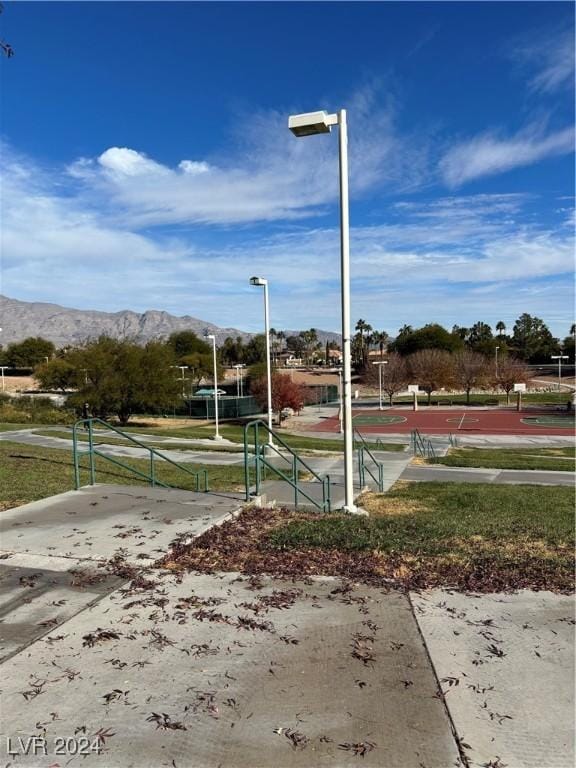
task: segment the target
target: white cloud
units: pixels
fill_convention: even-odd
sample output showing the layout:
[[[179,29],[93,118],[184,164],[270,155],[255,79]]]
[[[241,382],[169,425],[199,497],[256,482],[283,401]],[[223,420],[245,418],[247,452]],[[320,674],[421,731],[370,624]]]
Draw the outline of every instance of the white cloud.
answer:
[[[230,224],[292,219],[309,216],[336,202],[338,193],[338,167],[336,135],[298,140],[287,130],[287,114],[262,113],[238,120],[237,142],[233,153],[215,159],[182,159],[174,168],[160,163],[138,150],[125,147],[110,147],[95,159],[82,158],[70,166],[69,173],[83,184],[79,195],[122,214],[122,219],[128,226],[148,226],[191,223]],[[426,162],[424,150],[408,137],[401,141],[395,130],[395,109],[390,104],[383,109],[376,104],[375,88],[366,88],[354,96],[350,105],[350,146],[351,188],[355,196],[381,185],[393,190],[407,190],[421,183]]]
[[[211,169],[210,165],[204,161],[198,161],[184,160],[179,163],[178,167],[184,172],[192,175],[196,175],[209,172]]]
[[[98,164],[107,171],[110,171],[121,176],[135,177],[133,176],[164,175],[168,172],[163,166],[151,160],[141,153],[128,148],[111,147],[100,155],[97,160]]]
[[[273,325],[281,327],[320,327],[339,330],[339,229],[289,224],[263,229],[219,230],[215,239],[205,227],[189,228],[179,235],[168,237],[127,224],[124,208],[115,217],[63,183],[63,177],[56,170],[44,171],[31,162],[4,151],[10,167],[6,168],[2,209],[3,292],[20,299],[55,301],[70,306],[109,310],[157,308],[247,330],[258,330],[261,325],[261,307],[247,281],[250,275],[260,272],[270,279]],[[390,203],[379,224],[352,227],[352,299],[354,316],[367,316],[370,322],[391,332],[405,322],[416,324],[447,317],[463,325],[478,318],[468,317],[486,309],[488,296],[493,302],[493,311],[516,306],[536,314],[569,315],[571,305],[571,281],[567,279],[555,294],[563,309],[551,301],[548,290],[529,299],[523,291],[532,279],[544,286],[573,269],[573,231],[565,225],[566,205],[556,215],[558,226],[537,224],[524,210],[535,202],[532,196],[517,194],[482,194]],[[200,179],[219,172],[212,167]]]
[[[574,87],[575,58],[574,41],[574,30],[571,24],[570,27],[543,31],[539,30],[537,38],[527,39],[518,44],[513,48],[512,57],[526,68],[532,69],[533,73],[529,82],[529,86],[533,91],[541,93],[552,93],[563,87]]]
[[[544,136],[540,131],[532,126],[510,138],[500,138],[494,134],[486,133],[455,146],[446,153],[440,163],[440,170],[448,187],[456,187],[480,177],[505,172],[513,168],[532,164],[545,158],[574,152],[574,128],[570,127]]]

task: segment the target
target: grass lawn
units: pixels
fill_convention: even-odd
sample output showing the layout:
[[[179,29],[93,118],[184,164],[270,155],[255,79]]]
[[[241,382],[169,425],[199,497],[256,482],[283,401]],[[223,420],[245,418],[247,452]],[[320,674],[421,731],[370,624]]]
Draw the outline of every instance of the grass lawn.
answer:
[[[205,450],[228,453],[236,453],[243,452],[243,447],[239,445],[232,446],[228,445],[221,445],[216,442],[209,445],[182,442],[177,444],[168,444],[164,442],[160,442],[156,443],[147,439],[143,440],[135,433],[134,437],[142,442],[147,446],[159,450],[190,450],[194,451]],[[128,446],[135,445],[128,440],[110,430],[94,430],[94,444],[105,444],[124,445]],[[72,436],[71,431],[57,430],[35,429],[34,433],[41,436],[61,438],[71,440]],[[77,439],[81,442],[88,442],[87,432],[81,431],[77,434]],[[172,435],[173,438],[178,435]]]
[[[321,439],[317,438],[290,434],[279,429],[278,435],[287,445],[296,450],[315,450],[341,452],[343,448],[343,440]],[[144,432],[164,436],[184,438],[204,438],[211,437],[214,433],[214,425],[193,427],[169,428],[161,428],[147,427],[143,426],[138,427],[130,426],[124,430],[128,432]],[[234,442],[243,443],[244,439],[244,433],[242,425],[228,424],[222,424],[219,429],[221,435],[225,438]],[[380,445],[378,450],[396,452],[405,450],[405,445],[394,443],[388,443]],[[266,439],[263,431],[260,439]],[[354,447],[360,447],[360,443],[356,442]]]
[[[73,489],[74,479],[72,454],[60,449],[49,449],[2,440],[0,444],[0,509],[5,509]],[[191,471],[208,470],[210,489],[216,491],[241,491],[245,488],[243,466],[227,466],[186,464]],[[145,481],[103,459],[96,457],[96,482],[103,483],[146,485]],[[157,479],[180,488],[194,490],[194,479],[180,470],[159,460],[156,464]],[[144,472],[149,470],[149,460],[123,458],[122,462]],[[81,483],[89,483],[87,459],[83,457],[82,462]]]
[[[526,588],[568,591],[573,588],[574,496],[571,488],[531,486],[500,486],[445,483],[399,484],[387,494],[367,494],[361,502],[370,513],[368,518],[337,514],[322,515],[290,512],[286,510],[247,510],[236,520],[206,534],[171,557],[168,567],[182,567],[202,570],[238,570],[250,573],[266,572],[294,576],[310,574],[342,575],[352,579],[384,584],[390,582],[412,589],[443,585],[468,590],[487,591]]]
[[[525,470],[575,471],[575,447],[539,448],[525,448],[521,447],[509,449],[460,448],[450,449],[448,455],[427,460],[427,464],[438,464],[456,467],[482,467],[502,469]]]
[[[32,424],[34,423],[0,423],[0,432],[15,431],[23,429],[29,429],[42,426],[43,425]]]

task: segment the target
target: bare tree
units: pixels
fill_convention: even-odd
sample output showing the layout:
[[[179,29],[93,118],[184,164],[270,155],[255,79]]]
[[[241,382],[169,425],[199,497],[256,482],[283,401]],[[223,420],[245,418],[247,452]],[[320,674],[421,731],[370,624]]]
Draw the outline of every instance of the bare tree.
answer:
[[[525,364],[520,360],[510,356],[506,356],[501,359],[499,363],[498,369],[497,386],[504,390],[506,394],[508,405],[510,400],[510,393],[513,389],[515,383],[525,383],[529,377],[529,371]]]
[[[491,366],[486,357],[471,350],[466,349],[454,354],[453,358],[454,374],[455,383],[463,389],[466,393],[466,402],[468,406],[470,402],[470,393],[473,388],[485,388],[490,382],[492,374]]]
[[[386,356],[387,364],[382,367],[382,389],[388,395],[390,407],[393,405],[393,396],[404,389],[410,381],[410,377],[406,360],[397,353],[393,352]],[[379,380],[379,366],[375,365],[370,365],[367,369],[364,378],[364,382],[369,385],[378,386]]]
[[[417,383],[428,395],[428,405],[430,404],[432,392],[436,391],[453,383],[454,378],[452,354],[444,350],[436,349],[422,349],[409,356],[407,360],[410,373]]]

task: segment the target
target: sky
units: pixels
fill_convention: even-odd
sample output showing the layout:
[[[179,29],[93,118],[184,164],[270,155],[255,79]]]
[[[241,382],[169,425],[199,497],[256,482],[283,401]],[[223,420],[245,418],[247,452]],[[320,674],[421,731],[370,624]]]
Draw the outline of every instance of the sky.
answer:
[[[250,275],[269,279],[271,323],[276,329],[341,329],[338,185],[338,131],[297,140],[286,128],[289,114],[347,108],[349,133],[352,316],[394,336],[402,325],[505,323],[509,330],[523,311],[542,318],[559,338],[567,335],[574,315],[574,5],[568,2],[327,2],[143,2],[6,2],[0,21],[0,37],[12,45],[16,56],[0,61],[1,108],[2,246],[1,293],[12,298],[108,311],[157,309],[251,332],[263,330],[262,290],[249,285]]]

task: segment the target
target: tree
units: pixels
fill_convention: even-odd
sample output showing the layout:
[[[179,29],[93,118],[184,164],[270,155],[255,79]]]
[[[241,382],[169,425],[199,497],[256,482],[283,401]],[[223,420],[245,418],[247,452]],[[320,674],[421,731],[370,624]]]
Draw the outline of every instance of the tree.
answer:
[[[570,334],[566,337],[564,339],[562,343],[562,353],[568,355],[573,364],[576,354],[576,327],[573,323],[570,330]]]
[[[359,342],[358,346],[359,350],[359,358],[355,361],[359,365],[365,365],[367,356],[367,339],[369,334],[372,330],[372,326],[362,319],[359,319],[356,324],[355,329],[358,333]],[[366,341],[364,335],[366,333]]]
[[[410,381],[410,377],[406,360],[397,353],[393,352],[387,355],[387,364],[382,367],[382,390],[388,395],[390,407],[393,405],[393,396],[404,389]],[[364,378],[365,383],[375,385],[379,385],[379,373],[377,369],[381,366],[373,365],[375,366],[368,366]]]
[[[378,346],[380,354],[380,359],[383,360],[384,351],[387,345],[389,338],[389,334],[385,331],[374,331],[371,336],[371,342]]]
[[[243,362],[250,366],[258,363],[262,363],[266,362],[266,339],[265,334],[257,334],[251,338],[247,345],[244,348],[244,358]]]
[[[77,392],[69,397],[70,403],[78,408],[88,402],[91,413],[103,419],[115,414],[122,425],[126,424],[134,412],[149,410],[161,410],[167,408],[177,401],[180,395],[180,382],[174,373],[175,360],[173,347],[169,344],[160,342],[150,342],[143,347],[129,341],[102,336],[97,340],[70,352],[65,359],[78,371],[86,371]]]
[[[64,393],[68,390],[76,386],[79,380],[79,373],[72,363],[65,359],[56,358],[46,363],[40,365],[34,370],[34,375],[43,390],[58,390]]]
[[[198,386],[203,379],[212,380],[214,373],[213,352],[211,351],[208,353],[194,353],[181,358],[180,364],[188,366],[189,370],[189,379]],[[224,370],[217,358],[217,374],[219,381],[224,381]]]
[[[467,345],[473,350],[487,355],[494,347],[493,335],[491,327],[487,324],[481,321],[479,321],[473,325],[470,329],[467,340]]]
[[[185,330],[183,331],[175,332],[170,335],[167,343],[172,349],[175,357],[178,364],[183,364],[183,358],[196,353],[210,353],[212,350],[211,345],[202,339],[192,330]]]
[[[466,401],[468,406],[470,402],[470,393],[473,388],[483,388],[487,386],[492,376],[492,369],[490,361],[483,355],[468,349],[454,353],[453,362],[454,382],[466,392]]]
[[[407,361],[409,369],[414,380],[428,394],[428,406],[431,401],[431,394],[439,389],[450,385],[454,380],[452,357],[448,351],[440,349],[423,349],[411,354]]]
[[[300,336],[303,340],[304,344],[304,354],[306,362],[309,363],[313,360],[313,355],[320,347],[318,339],[317,331],[314,327],[310,329],[302,332],[301,331]]]
[[[40,337],[29,337],[19,343],[13,343],[8,346],[6,353],[7,365],[14,368],[33,368],[41,363],[46,362],[46,358],[51,358],[55,353],[55,346],[52,342]]]
[[[554,338],[545,323],[540,319],[524,312],[514,324],[512,340],[512,346],[519,357],[530,363],[536,363],[549,362],[551,355],[559,353],[558,339]]]
[[[464,341],[466,340],[470,332],[469,328],[461,326],[455,324],[452,328],[451,334],[458,337]]]
[[[245,353],[245,349],[242,337],[238,336],[235,340],[231,337],[227,337],[223,344],[219,349],[220,356],[223,363],[230,366],[244,362]]]
[[[499,337],[503,336],[506,329],[506,324],[502,321],[498,321],[495,327],[498,333]]]
[[[301,335],[296,336],[290,336],[286,338],[286,347],[296,358],[300,359],[304,356],[305,346],[305,342]]]
[[[390,351],[396,351],[401,355],[406,356],[420,350],[429,349],[436,349],[450,351],[454,351],[463,347],[463,341],[459,336],[451,334],[442,326],[438,324],[428,324],[419,329],[411,331],[403,331],[389,347]]]
[[[516,383],[525,383],[528,379],[530,375],[528,369],[523,361],[511,356],[505,356],[499,361],[497,383],[499,387],[505,391],[507,399],[507,404],[509,404],[509,396]]]
[[[295,411],[300,411],[304,404],[304,391],[302,386],[294,382],[289,375],[281,373],[273,373],[271,380],[272,388],[272,411],[277,414],[278,425],[281,425],[283,417],[282,413],[285,409],[290,408]],[[252,383],[251,388],[251,392],[260,406],[264,411],[267,407],[267,379],[263,376]]]

